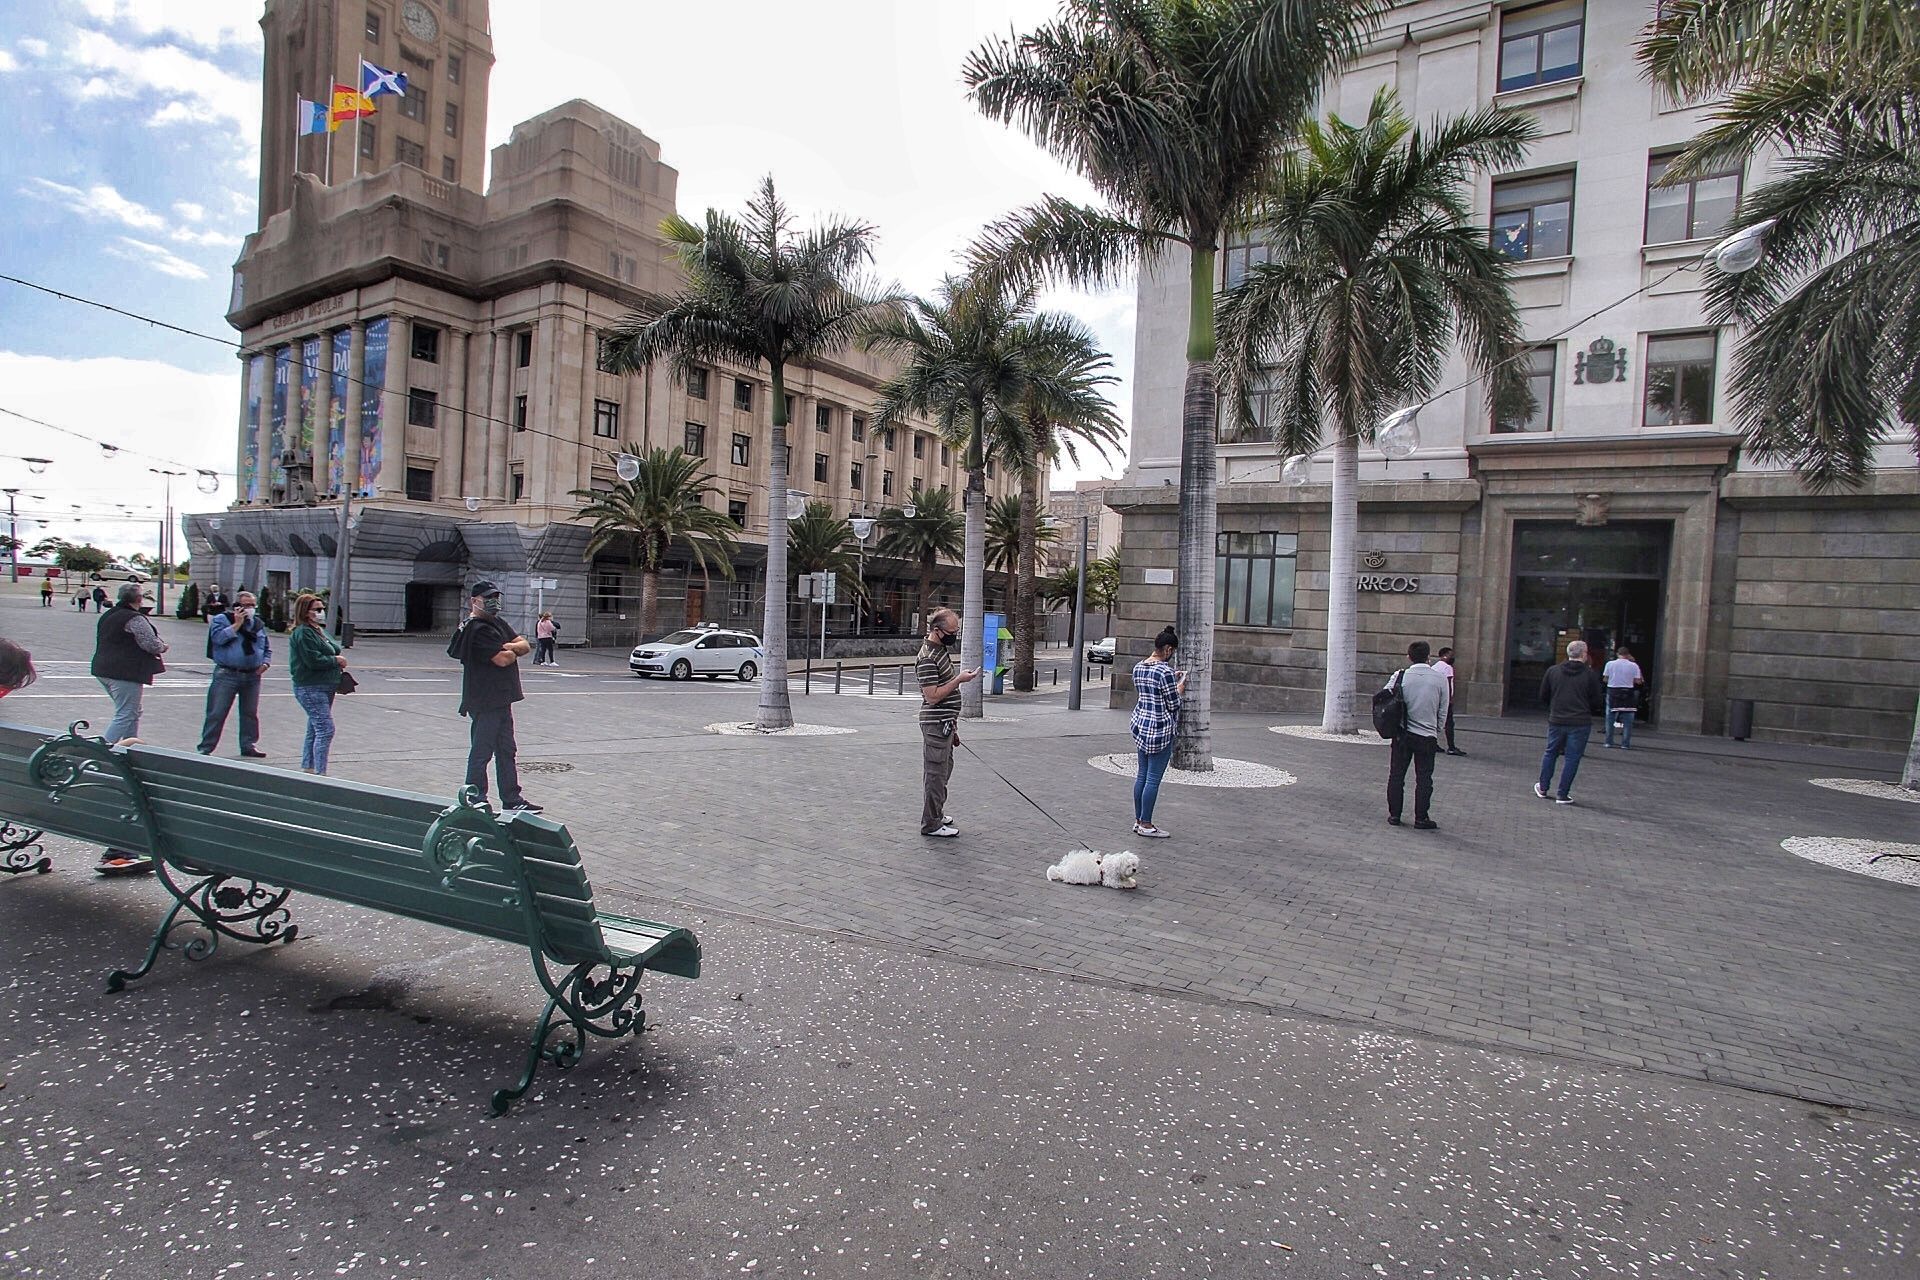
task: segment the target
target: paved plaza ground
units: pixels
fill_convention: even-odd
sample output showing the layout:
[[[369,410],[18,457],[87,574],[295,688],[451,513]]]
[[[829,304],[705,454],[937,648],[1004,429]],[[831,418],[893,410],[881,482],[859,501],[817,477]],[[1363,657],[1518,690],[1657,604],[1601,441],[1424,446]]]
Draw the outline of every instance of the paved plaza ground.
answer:
[[[137,956],[164,899],[157,884],[95,880],[87,849],[50,840],[59,872],[0,883],[9,972],[0,982],[0,1254],[23,1275],[545,1275],[583,1261],[696,1275],[1911,1275],[1920,1174],[1920,889],[1829,868],[1781,850],[1792,835],[1920,841],[1920,807],[1810,786],[1813,777],[1892,778],[1896,760],[1643,733],[1630,754],[1592,750],[1568,809],[1532,797],[1540,734],[1530,721],[1464,722],[1465,759],[1441,759],[1433,833],[1384,826],[1384,747],[1276,735],[1277,717],[1218,716],[1217,753],[1287,771],[1292,785],[1252,790],[1167,786],[1158,817],[1175,839],[1143,843],[1129,833],[1129,783],[1087,762],[1128,748],[1123,712],[1065,709],[1065,686],[989,701],[990,723],[967,726],[949,809],[966,834],[939,844],[918,838],[918,746],[911,701],[849,693],[795,699],[798,719],[856,732],[794,740],[718,736],[703,726],[752,718],[753,686],[632,681],[615,653],[568,654],[559,671],[528,670],[518,724],[529,793],[572,830],[610,907],[696,927],[708,957],[701,981],[650,980],[650,1032],[550,1078],[508,1119],[486,1117],[485,1095],[512,1074],[534,1005],[524,957],[505,947],[326,903],[298,903],[301,942],[162,970],[122,997],[101,994],[103,971]],[[339,701],[335,775],[449,795],[465,763],[456,676],[433,641],[370,639],[351,651],[363,691]],[[0,720],[52,726],[109,712],[86,668],[93,620],[5,594],[0,630],[35,650],[43,680],[0,704]],[[167,621],[175,666],[149,694],[144,739],[186,748],[197,733],[207,667],[198,626]],[[1144,887],[1130,894],[1047,883],[1042,871],[1074,842],[987,770],[992,765],[1093,846],[1141,853]],[[295,767],[302,718],[277,670],[264,703],[266,767]]]

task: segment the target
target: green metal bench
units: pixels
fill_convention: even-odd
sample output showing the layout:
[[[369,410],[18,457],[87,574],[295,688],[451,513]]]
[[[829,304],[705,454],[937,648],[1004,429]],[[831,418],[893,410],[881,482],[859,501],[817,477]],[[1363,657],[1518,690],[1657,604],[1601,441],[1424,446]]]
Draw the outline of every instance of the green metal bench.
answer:
[[[108,975],[110,992],[149,973],[162,953],[177,946],[190,962],[211,957],[223,937],[250,943],[290,942],[299,934],[286,904],[292,892],[305,892],[527,947],[547,1002],[534,1027],[522,1076],[491,1098],[496,1115],[527,1091],[542,1061],[564,1070],[580,1059],[589,1035],[611,1038],[640,1033],[644,1026],[638,982],[647,968],[691,979],[699,977],[700,945],[687,929],[600,912],[572,838],[561,824],[529,813],[493,814],[469,788],[450,807],[430,797],[336,779],[288,773],[153,746],[109,747],[78,723],[62,735],[0,723],[0,816],[85,841],[152,854],[160,881],[173,898],[140,965]],[[171,940],[180,928],[198,930],[183,946]]]

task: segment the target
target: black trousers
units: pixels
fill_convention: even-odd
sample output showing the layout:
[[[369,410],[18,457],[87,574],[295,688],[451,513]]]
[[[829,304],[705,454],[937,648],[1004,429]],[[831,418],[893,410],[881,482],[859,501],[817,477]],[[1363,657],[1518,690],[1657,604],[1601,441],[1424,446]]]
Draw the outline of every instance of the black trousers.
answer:
[[[1446,748],[1450,751],[1455,750],[1455,724],[1454,709],[1450,697],[1448,709],[1444,724],[1444,733]]]
[[[499,784],[500,798],[504,806],[514,805],[523,799],[517,772],[517,747],[515,739],[512,709],[508,706],[499,710],[471,711],[470,751],[465,783],[479,790],[483,797],[487,794],[487,764],[493,762]]]
[[[1404,733],[1393,740],[1387,794],[1389,816],[1396,819],[1402,817],[1406,774],[1411,763],[1415,776],[1414,815],[1416,821],[1430,821],[1430,805],[1432,797],[1435,760],[1439,744],[1435,738],[1413,733]]]

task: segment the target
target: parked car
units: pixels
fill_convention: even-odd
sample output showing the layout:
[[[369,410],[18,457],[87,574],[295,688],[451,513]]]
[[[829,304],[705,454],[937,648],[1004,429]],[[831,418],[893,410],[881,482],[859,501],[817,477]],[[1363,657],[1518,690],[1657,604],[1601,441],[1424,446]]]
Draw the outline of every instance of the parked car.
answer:
[[[1100,665],[1109,665],[1114,662],[1116,651],[1116,638],[1111,636],[1100,640],[1087,647],[1086,656],[1089,663]]]
[[[631,650],[629,668],[637,677],[664,676],[677,680],[689,680],[697,673],[713,681],[730,674],[743,682],[752,681],[759,673],[765,657],[759,638],[747,632],[707,626],[677,631],[652,642],[644,642]]]
[[[109,562],[105,567],[90,576],[93,581],[122,581],[145,584],[150,579],[145,572],[122,562]]]

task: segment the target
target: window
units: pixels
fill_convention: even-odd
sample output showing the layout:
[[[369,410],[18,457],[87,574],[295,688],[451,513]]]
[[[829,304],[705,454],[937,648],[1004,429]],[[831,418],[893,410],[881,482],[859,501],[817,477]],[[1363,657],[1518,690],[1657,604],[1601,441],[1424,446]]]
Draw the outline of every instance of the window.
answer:
[[[426,118],[427,98],[426,90],[410,80],[398,106],[400,115],[408,119],[422,121]]]
[[[376,156],[377,148],[377,126],[362,119],[358,122],[359,128],[359,153],[363,158],[372,159]]]
[[[751,439],[747,434],[733,433],[731,440],[731,447],[730,456],[732,464],[738,466],[747,466],[750,462],[750,449]]]
[[[454,103],[447,103],[444,108],[444,130],[447,136],[458,137],[459,106]]]
[[[1506,11],[1502,16],[1498,91],[1502,92],[1576,77],[1581,74],[1584,15],[1584,0]]]
[[[866,420],[863,414],[856,414],[851,415],[851,439],[857,442],[864,441],[865,436]]]
[[[613,373],[612,362],[612,348],[610,340],[604,337],[598,337],[596,343],[596,353],[595,362],[597,371],[603,373]]]
[[[615,402],[597,398],[594,403],[594,436],[603,438],[618,439],[619,433],[620,405]]]
[[[513,422],[515,432],[522,432],[527,429],[528,421],[528,395],[520,394],[514,397]]]
[[[436,426],[437,394],[432,391],[411,388],[408,393],[408,424],[430,428]]]
[[[378,12],[369,9],[366,15],[365,26],[365,37],[368,43],[376,45],[380,44],[382,23],[381,16]]]
[[[752,410],[753,394],[753,384],[745,379],[735,379],[733,401],[735,409],[748,411]]]
[[[442,169],[442,178],[448,182],[457,182],[457,164],[454,158],[450,156],[443,158]]]
[[[922,490],[923,482],[920,477],[916,476],[911,479],[910,489],[913,494],[919,494]]]
[[[1656,336],[1647,339],[1645,362],[1646,378],[1644,424],[1648,426],[1703,425],[1713,420],[1716,343],[1716,333],[1709,332]]]
[[[813,470],[815,482],[824,483],[828,481],[828,471],[830,462],[829,455],[817,452],[814,456],[814,465]]]
[[[885,431],[885,442],[884,446],[887,451],[894,451],[896,448],[896,429],[892,427],[888,427]]]
[[[950,465],[951,461],[951,455],[950,448],[947,444],[943,443],[940,450],[940,465],[944,467]]]
[[[409,466],[405,470],[405,496],[407,500],[429,502],[433,500],[434,479],[435,473],[432,468],[418,468]]]
[[[1675,159],[1674,154],[1651,158],[1649,165],[1645,233],[1644,243],[1651,245],[1720,236],[1731,221],[1741,196],[1742,176],[1739,168],[1722,170],[1665,188],[1657,185]]]
[[[523,500],[525,496],[525,476],[523,470],[516,468],[510,472],[510,501],[515,502]]]
[[[917,433],[913,436],[912,455],[916,460],[923,459],[925,455],[925,436]]]
[[[859,491],[863,489],[863,463],[856,462],[851,464],[850,474],[851,486],[854,490]]]
[[[515,336],[516,342],[516,355],[515,360],[517,368],[527,368],[531,366],[533,347],[533,335],[531,329],[519,331]]]
[[[819,404],[816,408],[816,429],[820,432],[831,432],[833,411],[831,406]]]
[[[743,528],[746,526],[748,518],[748,503],[743,500],[729,500],[727,510],[728,518],[737,525]]]
[[[450,54],[447,58],[446,63],[447,77],[449,82],[456,85],[461,84],[462,68],[462,60],[460,56]]]
[[[685,371],[685,379],[688,396],[693,399],[705,400],[707,398],[708,372],[705,368],[694,367]]]
[[[1496,403],[1493,430],[1498,433],[1543,432],[1552,430],[1552,415],[1557,358],[1557,347],[1550,345],[1534,347],[1516,362],[1525,376],[1525,394],[1510,404]]]
[[[1494,249],[1512,260],[1527,260],[1568,255],[1571,250],[1571,217],[1574,175],[1569,172],[1545,176],[1497,181],[1493,185],[1491,242]]]
[[[783,397],[783,405],[786,421],[791,424],[794,420],[795,408],[795,396],[786,393]]]
[[[751,606],[751,583],[736,581],[728,585],[728,609],[731,617],[746,617]]]
[[[890,470],[883,471],[882,497],[891,497],[894,490],[894,472]]]
[[[1288,629],[1292,628],[1297,544],[1297,536],[1290,534],[1221,532],[1216,537],[1216,623],[1223,625]]]
[[[990,458],[986,460],[984,469],[986,478],[991,479],[995,477],[995,461]]]
[[[705,428],[703,424],[688,421],[685,425],[685,438],[684,451],[688,454],[694,456],[705,456]]]
[[[1265,242],[1251,238],[1245,230],[1236,230],[1229,233],[1221,256],[1224,287],[1230,289],[1242,282],[1251,268],[1267,262],[1270,257],[1270,246]]]
[[[411,357],[429,363],[438,363],[440,346],[441,330],[415,321],[411,326]]]
[[[425,169],[425,150],[420,144],[405,138],[395,138],[395,163]]]

